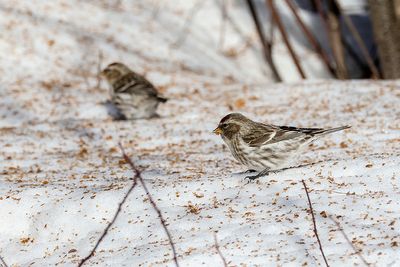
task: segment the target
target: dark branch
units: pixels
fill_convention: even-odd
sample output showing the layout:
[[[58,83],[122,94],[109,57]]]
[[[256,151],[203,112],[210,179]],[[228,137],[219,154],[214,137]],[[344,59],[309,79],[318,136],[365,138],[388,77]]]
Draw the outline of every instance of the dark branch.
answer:
[[[103,54],[101,50],[99,50],[97,66],[97,77],[96,88],[100,88],[101,80],[101,76],[100,74],[102,70],[101,67],[103,58]]]
[[[189,12],[189,14],[186,19],[181,33],[177,40],[173,43],[170,45],[175,48],[179,48],[184,42],[190,30],[190,25],[198,12],[200,11],[203,5],[206,1],[198,0],[193,6]]]
[[[331,216],[328,217],[336,224],[336,225],[341,232],[344,237],[349,244],[360,258],[366,266],[371,266],[371,264],[367,262],[361,253],[361,251],[354,246],[354,245],[348,237],[341,226],[340,223]]]
[[[329,31],[328,19],[324,11],[322,6],[322,2],[319,0],[313,0],[311,1],[313,5],[315,10],[318,12],[319,16],[327,34],[329,35]],[[330,49],[332,50],[331,43],[327,43],[330,45]]]
[[[164,219],[160,210],[153,199],[141,175],[140,171],[126,154],[121,144],[119,144],[123,154],[123,156],[125,160],[130,166],[135,173],[135,181],[138,179],[143,187],[149,200],[155,211],[156,211],[162,225],[168,237],[169,242],[173,253],[173,259],[175,263],[176,266],[179,267],[178,261],[177,260],[177,256],[174,241],[173,243],[172,237],[166,225],[165,219]]]
[[[305,36],[313,47],[315,51],[319,56],[333,76],[335,76],[335,70],[333,66],[332,66],[330,62],[329,57],[325,51],[323,49],[313,34],[308,28],[299,14],[297,9],[291,0],[286,0],[286,3],[292,12]]]
[[[223,266],[226,267],[228,266],[225,258],[221,252],[219,248],[219,246],[217,238],[216,233],[214,233],[214,241],[215,247],[223,263]]]
[[[298,58],[291,44],[289,39],[285,28],[276,9],[272,0],[266,0],[266,3],[270,10],[275,23],[277,25],[280,32],[282,36],[284,42],[290,54],[301,77],[304,79],[306,78],[305,74],[302,68]]]
[[[2,257],[0,255],[0,266],[7,267],[8,267],[8,266]]]
[[[344,59],[344,50],[341,36],[340,35],[339,26],[337,18],[333,12],[328,12],[328,16],[323,8],[322,0],[312,0],[313,3],[317,10],[321,20],[323,24],[328,37],[329,42],[328,43],[334,59],[335,61],[335,68],[336,78],[343,79],[347,79],[347,71]]]
[[[366,60],[368,66],[372,74],[372,78],[374,79],[378,79],[380,78],[380,74],[372,59],[364,42],[355,26],[351,19],[345,12],[342,8],[339,2],[340,1],[334,0],[334,2],[339,10],[339,11],[343,18],[346,25],[353,36],[359,47],[361,52]]]
[[[329,39],[331,43],[332,50],[337,66],[337,75],[339,79],[348,79],[349,77],[345,57],[345,52],[346,50],[344,44],[344,39],[341,33],[341,27],[339,19],[339,15],[337,7],[332,0],[328,0],[327,20],[329,28]],[[322,6],[322,0],[318,0],[320,6]]]
[[[257,14],[254,4],[252,0],[248,0],[246,1],[248,6],[258,34],[263,48],[264,57],[272,71],[274,78],[277,82],[281,82],[282,80],[276,67],[272,57],[272,43],[265,37],[261,22],[260,21]]]
[[[133,190],[136,186],[137,185],[137,181],[141,174],[139,170],[135,167],[129,158],[125,153],[122,146],[120,145],[125,161],[131,166],[135,173],[132,185],[124,196],[121,202],[119,203],[118,208],[114,215],[113,219],[111,221],[104,230],[102,234],[89,254],[83,259],[81,261],[78,266],[78,267],[83,266],[83,264],[93,256],[96,250],[104,238],[107,234],[110,228],[115,222],[121,210],[122,206],[126,201],[128,197]]]
[[[157,213],[161,223],[168,237],[169,242],[173,253],[173,259],[175,263],[176,266],[179,267],[179,264],[178,264],[176,251],[174,243],[172,239],[172,237],[166,225],[165,219],[164,219],[160,210],[157,206],[152,197],[147,187],[144,182],[143,178],[141,176],[139,179],[143,187],[150,202]]]
[[[218,46],[222,51],[224,44],[226,26],[226,23],[228,16],[226,2],[225,0],[219,1],[220,0],[216,0],[216,3],[218,6],[220,1],[221,15],[221,22],[220,31],[219,42]]]
[[[329,265],[325,256],[322,246],[317,230],[316,221],[314,215],[314,213],[311,201],[309,195],[308,190],[306,186],[306,184],[304,180],[302,180],[303,185],[306,193],[309,204],[311,215],[312,215],[313,227],[314,232],[317,239],[318,245],[319,243],[319,248],[323,257],[325,263],[327,267],[329,267]]]

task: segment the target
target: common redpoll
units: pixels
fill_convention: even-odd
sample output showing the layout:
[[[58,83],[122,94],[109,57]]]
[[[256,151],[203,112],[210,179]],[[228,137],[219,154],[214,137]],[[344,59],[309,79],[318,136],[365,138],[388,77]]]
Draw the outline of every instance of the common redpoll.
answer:
[[[156,111],[159,104],[167,101],[167,99],[160,96],[154,86],[145,78],[129,69],[128,67],[121,63],[111,63],[100,74],[105,77],[112,89],[111,96],[111,102],[118,109],[120,117],[117,119],[140,119],[149,118],[157,116]]]
[[[268,174],[270,172],[279,171],[292,158],[301,152],[305,146],[323,135],[350,128],[352,126],[344,126],[330,129],[314,128],[300,128],[285,126],[279,126],[254,122],[243,115],[238,113],[232,113],[227,115],[220,121],[218,126],[214,131],[215,134],[220,135],[229,148],[234,158],[251,170],[259,171],[258,175],[245,177],[252,180]]]

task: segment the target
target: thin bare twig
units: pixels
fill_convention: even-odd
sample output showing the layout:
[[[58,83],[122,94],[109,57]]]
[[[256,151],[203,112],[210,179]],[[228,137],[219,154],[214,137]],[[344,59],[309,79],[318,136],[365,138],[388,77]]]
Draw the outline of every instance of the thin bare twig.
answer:
[[[302,180],[302,183],[306,193],[309,204],[310,210],[311,216],[312,214],[313,227],[314,233],[317,239],[318,245],[319,243],[319,248],[323,257],[325,263],[327,267],[329,267],[329,265],[325,256],[322,246],[317,230],[316,221],[314,216],[314,212],[311,201],[309,195],[308,190],[306,184],[304,180]]]
[[[275,25],[274,21],[273,16],[270,16],[269,21],[270,25],[269,26],[269,39],[271,46],[271,48],[274,44],[275,38],[274,39],[275,35],[274,36],[275,29]]]
[[[4,267],[8,267],[8,266],[2,257],[0,255],[0,266]]]
[[[282,80],[276,67],[272,57],[272,43],[265,37],[261,22],[260,21],[257,14],[254,4],[252,0],[247,0],[246,2],[248,6],[255,25],[256,27],[257,32],[260,39],[263,50],[264,57],[268,64],[271,69],[274,78],[277,82],[281,82]]]
[[[177,260],[177,256],[174,241],[173,243],[172,237],[166,225],[166,222],[162,215],[161,211],[158,207],[150,193],[141,175],[140,171],[131,160],[125,153],[121,144],[119,144],[119,145],[121,149],[125,160],[130,166],[135,173],[137,178],[140,182],[143,187],[150,202],[157,214],[164,229],[169,241],[173,254],[173,259],[175,263],[176,266],[179,267],[178,261]]]
[[[348,79],[348,72],[345,60],[345,50],[341,33],[340,25],[338,17],[338,11],[335,6],[333,0],[328,0],[328,13],[326,17],[328,25],[328,32],[334,58],[336,62],[336,71],[338,79]],[[318,8],[321,14],[325,14],[322,9],[322,5],[321,0],[316,0],[318,4]]]
[[[206,1],[200,0],[198,0],[194,5],[189,12],[189,14],[186,19],[184,24],[183,29],[179,37],[175,42],[170,45],[175,48],[179,48],[182,45],[186,38],[188,34],[190,27],[190,25],[198,12],[200,11],[203,5]]]
[[[346,240],[355,252],[360,258],[366,266],[371,266],[371,264],[367,262],[361,253],[361,250],[356,248],[352,242],[351,241],[346,234],[338,221],[336,220],[330,215],[329,218],[335,223],[337,227],[340,231]]]
[[[227,10],[227,6],[226,0],[216,0],[216,4],[219,5],[220,2],[221,14],[221,20],[220,33],[218,45],[219,49],[223,49],[225,37],[226,26],[227,16],[228,18]]]
[[[366,46],[354,24],[349,16],[345,13],[340,4],[338,0],[333,0],[339,10],[340,13],[343,17],[345,23],[352,34],[359,47],[361,52],[365,58],[368,66],[372,74],[372,78],[374,79],[378,79],[381,77],[380,74],[371,57]]]
[[[100,88],[101,78],[100,74],[102,70],[101,67],[103,58],[103,54],[101,50],[99,50],[97,66],[97,77],[96,77],[97,79],[96,88]]]
[[[318,41],[313,34],[308,28],[301,17],[298,13],[298,9],[293,4],[292,0],[286,0],[286,3],[290,10],[291,10],[304,34],[308,40],[309,42],[313,47],[315,51],[319,56],[333,76],[335,76],[335,70],[331,63],[330,62],[329,57],[325,51],[322,48]]]
[[[160,210],[154,201],[147,187],[144,182],[144,181],[140,176],[140,179],[139,179],[143,187],[150,202],[157,213],[161,223],[168,238],[173,254],[173,259],[175,263],[176,266],[179,267],[178,260],[177,262],[177,257],[175,245],[172,239],[172,237],[166,225],[166,222],[162,215],[161,211]]]
[[[83,266],[83,264],[93,256],[96,250],[104,238],[107,234],[110,228],[115,222],[120,212],[121,212],[122,206],[126,201],[128,197],[135,187],[136,187],[138,178],[141,177],[141,173],[133,164],[130,159],[125,153],[122,146],[120,145],[125,161],[131,166],[135,173],[134,175],[133,182],[131,186],[124,196],[121,202],[119,203],[118,208],[114,215],[112,220],[111,221],[104,230],[102,234],[89,254],[83,259],[81,261],[78,266],[79,267]]]
[[[290,42],[284,26],[281,20],[273,2],[273,0],[266,0],[266,3],[270,10],[273,17],[274,21],[278,27],[279,30],[282,36],[284,42],[290,54],[301,77],[304,79],[306,78],[305,74],[302,68],[298,58]]]
[[[346,68],[343,57],[340,56],[343,50],[340,37],[340,32],[338,37],[338,35],[334,28],[335,25],[333,24],[331,19],[329,19],[323,9],[321,0],[313,0],[312,2],[316,9],[324,26],[329,41],[328,44],[331,52],[332,52],[335,63],[335,74],[336,78],[340,79],[344,79],[347,73]],[[335,26],[338,27],[338,25]]]
[[[321,4],[320,0],[313,0],[312,3],[316,9],[318,13],[322,23],[324,26],[325,30],[328,35],[328,39],[329,37],[329,26],[327,20],[328,20],[326,15],[324,11],[323,12],[322,2]],[[327,43],[330,45],[330,49],[332,50],[331,43]]]
[[[223,266],[226,267],[228,266],[225,258],[221,252],[219,248],[219,246],[216,233],[214,231],[214,241],[215,247],[223,263]]]

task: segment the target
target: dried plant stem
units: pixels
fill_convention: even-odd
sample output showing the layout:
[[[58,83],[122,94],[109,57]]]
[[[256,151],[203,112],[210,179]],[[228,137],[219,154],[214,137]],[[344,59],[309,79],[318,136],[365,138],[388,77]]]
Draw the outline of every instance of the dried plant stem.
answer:
[[[101,81],[101,77],[100,74],[102,70],[101,68],[103,59],[103,54],[101,50],[99,50],[97,66],[97,77],[96,77],[97,79],[96,88],[100,88]]]
[[[173,259],[176,266],[179,267],[179,265],[177,259],[177,255],[174,242],[173,243],[172,237],[166,225],[166,222],[162,215],[161,211],[158,207],[150,193],[141,175],[141,172],[126,154],[121,144],[119,144],[125,160],[130,166],[135,173],[135,179],[138,179],[143,187],[150,202],[154,210],[155,210],[167,236],[173,253]]]
[[[329,57],[325,51],[323,49],[313,34],[308,28],[301,17],[298,13],[298,10],[293,3],[292,0],[286,0],[286,2],[289,8],[292,12],[295,17],[297,22],[307,39],[326,66],[333,76],[335,76],[335,70],[333,66],[332,66],[330,62]]]
[[[301,77],[305,80],[306,76],[302,68],[298,58],[291,44],[283,24],[281,21],[280,17],[274,5],[273,0],[266,0],[266,3],[270,10],[273,17],[275,23],[278,27],[282,36],[284,42],[290,54]]]
[[[329,38],[329,26],[327,21],[327,17],[323,10],[321,1],[319,0],[312,0],[312,2],[316,9],[318,13],[322,23],[324,26],[325,30]],[[331,43],[328,44],[331,46]],[[332,47],[330,47],[331,49],[332,51]]]
[[[226,267],[228,266],[225,258],[221,252],[219,248],[219,246],[216,233],[214,233],[214,241],[215,247],[217,251],[217,252],[221,259],[223,263],[223,266]]]
[[[340,223],[331,216],[328,217],[335,223],[337,227],[340,231],[346,240],[355,252],[360,258],[366,266],[371,266],[371,264],[367,262],[361,253],[361,251],[354,246],[354,245],[348,237],[341,226]]]
[[[328,0],[329,8],[327,17],[328,27],[329,39],[331,43],[332,50],[336,63],[337,69],[336,67],[337,78],[342,79],[348,79],[348,73],[345,61],[345,48],[344,48],[340,29],[340,25],[338,17],[335,11],[335,7],[332,1],[334,0]],[[316,0],[318,4],[318,8],[323,15],[322,5],[321,0]]]
[[[179,266],[177,259],[176,250],[170,233],[166,226],[166,224],[161,212],[154,201],[141,175],[141,172],[127,155],[124,150],[124,149],[120,143],[119,146],[122,152],[123,157],[126,163],[129,164],[134,173],[133,183],[125,195],[122,201],[119,203],[117,211],[116,211],[112,220],[107,226],[104,230],[101,236],[91,251],[88,256],[81,260],[77,267],[83,266],[83,264],[91,258],[102,241],[107,234],[109,229],[115,222],[120,212],[121,212],[122,206],[126,201],[128,197],[133,190],[136,186],[139,180],[143,187],[150,202],[157,213],[163,227],[166,233],[173,252],[173,259],[177,267]]]
[[[86,257],[82,259],[78,265],[78,267],[83,266],[87,260],[88,261],[91,257],[93,257],[96,250],[104,238],[107,234],[110,228],[115,222],[122,209],[122,206],[126,201],[130,194],[136,186],[137,184],[138,178],[139,178],[141,174],[139,170],[137,169],[133,169],[135,173],[134,177],[133,182],[129,189],[124,196],[122,200],[118,205],[118,207],[110,223],[108,223],[102,234],[91,251]],[[126,155],[121,145],[121,148],[124,158],[126,162],[131,165],[131,161],[130,160]]]
[[[372,78],[374,79],[378,79],[381,77],[378,70],[373,61],[371,57],[365,44],[356,28],[353,23],[351,19],[344,11],[341,7],[339,1],[335,0],[333,0],[339,10],[339,11],[343,18],[345,23],[349,30],[352,34],[360,49],[360,50],[367,62],[367,64],[372,74]]]
[[[248,6],[257,31],[259,37],[262,45],[264,57],[272,72],[274,78],[276,82],[281,82],[282,80],[274,62],[272,56],[272,43],[265,37],[261,22],[260,21],[257,14],[254,4],[252,0],[246,0],[246,2]]]
[[[342,53],[343,49],[339,31],[339,35],[336,33],[332,23],[328,18],[328,17],[323,10],[321,0],[313,0],[313,4],[316,8],[323,24],[328,37],[329,42],[328,42],[330,50],[332,51],[333,57],[335,61],[335,74],[336,78],[341,79],[345,78],[347,72],[346,67],[344,64],[344,57]],[[335,26],[338,28],[338,25]]]
[[[304,180],[302,180],[302,183],[307,196],[308,201],[311,215],[312,215],[313,226],[313,230],[318,242],[320,251],[321,251],[322,256],[327,267],[329,267],[326,257],[324,253],[322,245],[317,231],[316,221],[315,219],[314,212],[311,201],[309,195],[308,190],[306,184]]]
[[[8,267],[8,266],[4,260],[3,257],[0,256],[0,266],[4,267]]]
[[[179,265],[177,259],[177,255],[175,245],[172,239],[172,236],[167,228],[165,219],[164,219],[160,210],[157,206],[150,193],[143,179],[140,177],[139,181],[140,181],[143,187],[150,202],[154,209],[157,213],[159,219],[163,227],[165,232],[167,235],[173,254],[173,259],[175,263],[176,266],[179,267]]]
[[[189,14],[186,19],[184,23],[183,29],[179,37],[175,42],[170,45],[175,48],[179,48],[184,42],[188,34],[190,29],[190,25],[198,12],[200,11],[203,5],[206,1],[200,0],[198,0],[194,5],[189,12]]]
[[[226,28],[226,24],[228,16],[227,9],[227,5],[226,0],[216,0],[216,4],[219,5],[220,3],[221,13],[221,20],[220,33],[218,45],[219,49],[223,49],[225,37]]]

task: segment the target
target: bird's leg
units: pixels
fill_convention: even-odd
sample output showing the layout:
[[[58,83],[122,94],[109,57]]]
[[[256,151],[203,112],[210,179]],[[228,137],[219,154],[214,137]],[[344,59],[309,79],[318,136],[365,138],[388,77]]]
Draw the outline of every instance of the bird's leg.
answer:
[[[265,168],[265,169],[258,173],[257,175],[253,176],[246,176],[245,179],[254,180],[263,176],[267,176],[269,173],[270,171],[271,173],[270,168]]]
[[[289,168],[284,168],[275,170],[271,170],[268,168],[265,169],[258,173],[257,175],[253,176],[246,176],[245,179],[248,178],[250,180],[254,180],[263,176],[266,176],[270,174],[271,173],[279,173],[279,172],[293,168],[293,167],[288,167]],[[298,168],[296,167],[294,167],[294,168]]]
[[[162,118],[161,117],[158,113],[154,112],[156,113],[154,113],[149,117],[152,119]]]
[[[257,172],[257,171],[253,169],[249,169],[247,170],[242,172],[236,173],[234,173],[240,175],[243,174],[247,174]]]
[[[116,120],[114,121],[123,121],[127,120],[127,117],[123,114],[120,113],[112,119]]]
[[[269,173],[274,173],[275,174],[285,170],[289,169],[291,168],[284,168],[282,169],[274,170],[270,170]]]
[[[256,170],[252,169],[248,169],[248,170],[236,173],[232,173],[235,175],[240,175],[252,173],[257,172]]]

